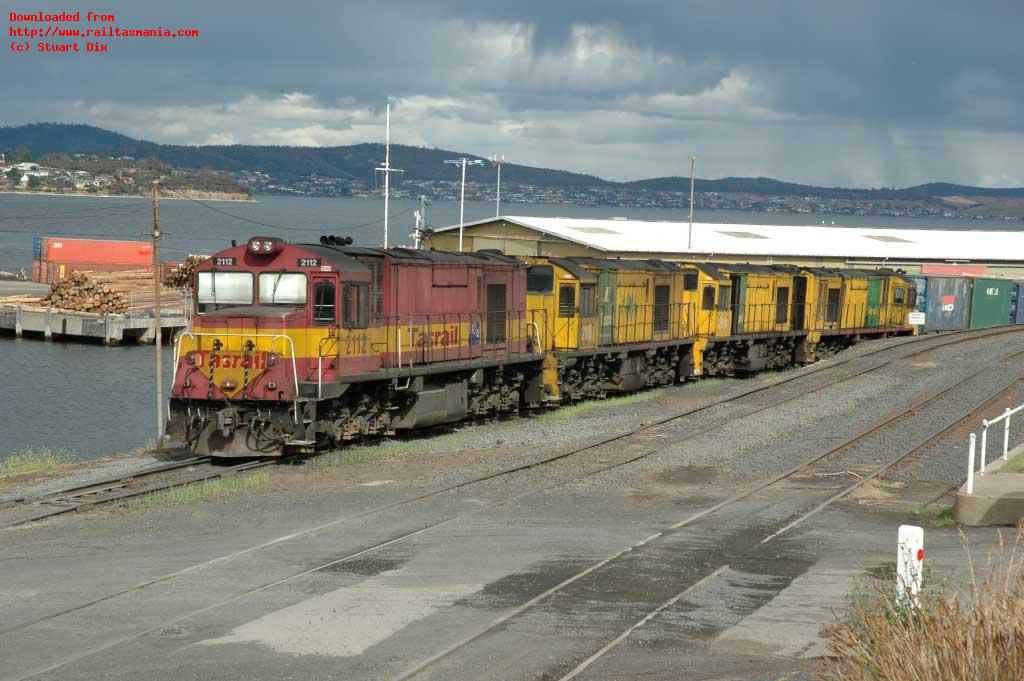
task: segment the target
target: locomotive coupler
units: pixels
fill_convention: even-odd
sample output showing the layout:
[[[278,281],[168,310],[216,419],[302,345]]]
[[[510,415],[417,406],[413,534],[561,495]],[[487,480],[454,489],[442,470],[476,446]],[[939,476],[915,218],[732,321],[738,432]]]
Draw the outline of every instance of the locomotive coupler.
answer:
[[[227,408],[217,411],[217,418],[218,428],[225,438],[229,437],[240,424],[239,412],[234,408]]]

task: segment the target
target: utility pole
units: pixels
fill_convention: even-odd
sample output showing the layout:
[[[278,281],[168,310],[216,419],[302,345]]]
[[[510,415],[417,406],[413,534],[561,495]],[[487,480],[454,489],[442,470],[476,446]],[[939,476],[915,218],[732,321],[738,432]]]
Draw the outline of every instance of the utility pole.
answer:
[[[426,224],[426,210],[428,203],[426,195],[420,195],[419,200],[419,208],[414,212],[415,224],[413,236],[414,240],[414,248],[418,250],[420,248],[422,239],[427,227]]]
[[[504,155],[499,156],[496,154],[489,159],[493,165],[497,167],[496,199],[496,217],[500,216],[500,196],[501,174],[501,168],[505,161]]]
[[[390,118],[391,98],[389,98],[386,107],[386,130],[385,161],[383,165],[378,167],[376,170],[383,173],[385,186],[384,193],[384,248],[388,248],[389,244],[389,200],[390,178],[391,173],[402,172],[402,170],[392,169],[390,163]]]
[[[461,165],[461,187],[460,210],[459,243],[459,252],[463,251],[464,212],[466,169],[467,165],[482,165],[483,161],[478,159],[472,160],[463,157],[459,159],[447,160],[443,161],[446,164]]]
[[[156,395],[157,437],[156,442],[157,448],[161,445],[164,433],[162,375],[162,322],[161,299],[161,261],[160,250],[161,234],[159,222],[159,179],[154,179],[152,186],[153,216],[153,280],[155,300],[154,315],[154,344],[156,352]]]
[[[695,166],[696,156],[691,154],[690,158],[691,162],[690,204],[689,219],[688,241],[687,248],[688,252],[692,247],[693,218],[694,210],[694,198],[695,176]]]

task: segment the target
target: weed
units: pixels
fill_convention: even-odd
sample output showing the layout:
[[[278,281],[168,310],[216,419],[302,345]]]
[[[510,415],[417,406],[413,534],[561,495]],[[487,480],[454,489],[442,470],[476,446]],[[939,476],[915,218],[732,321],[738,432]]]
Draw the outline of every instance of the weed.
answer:
[[[919,516],[922,521],[932,526],[939,527],[948,527],[955,524],[952,506],[936,507],[928,507],[922,506],[913,511],[914,515]]]
[[[1024,452],[1022,452],[1008,461],[995,472],[997,473],[1024,473]]]
[[[892,580],[877,583],[868,597],[854,598],[849,621],[827,630],[829,645],[834,657],[824,662],[819,678],[835,681],[917,681],[921,679],[1019,679],[1024,677],[1024,580],[1019,552],[1021,535],[1018,531],[1017,541],[1010,547],[1000,538],[1000,545],[983,571],[975,564],[962,535],[972,580],[966,593],[951,594],[943,589],[923,589],[915,606],[910,606],[906,595],[897,593]]]
[[[67,463],[71,460],[71,453],[64,449],[41,448],[25,448],[15,451],[0,463],[0,479],[35,473],[39,473],[51,470]]]
[[[339,465],[357,463],[387,457],[413,456],[433,453],[444,447],[460,444],[472,435],[464,430],[431,437],[416,437],[407,439],[386,441],[378,444],[351,447],[322,454],[311,461],[312,465],[318,467],[331,467]]]
[[[269,483],[270,475],[269,471],[257,471],[252,473],[205,480],[159,491],[144,495],[128,500],[124,505],[130,509],[145,509],[173,505],[189,504],[206,499],[263,487]]]
[[[616,407],[651,400],[659,396],[664,391],[660,390],[649,391],[633,393],[618,397],[614,397],[603,400],[590,400],[558,408],[557,410],[544,414],[538,418],[545,421],[565,421],[574,419],[594,410]]]

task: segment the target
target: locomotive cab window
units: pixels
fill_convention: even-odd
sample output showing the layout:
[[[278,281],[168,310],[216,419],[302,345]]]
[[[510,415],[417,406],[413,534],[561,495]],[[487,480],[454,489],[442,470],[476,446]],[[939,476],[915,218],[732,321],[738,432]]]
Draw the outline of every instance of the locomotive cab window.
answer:
[[[535,265],[527,268],[527,293],[551,293],[553,289],[554,271],[552,265]]]
[[[561,285],[559,291],[558,317],[562,318],[573,317],[575,313],[575,287],[572,285]]]
[[[720,311],[729,311],[731,304],[731,293],[732,289],[731,285],[724,285],[719,288],[718,302],[717,309]]]
[[[789,287],[778,287],[776,290],[776,309],[775,322],[779,324],[788,322],[789,292]]]
[[[702,302],[701,309],[705,311],[712,311],[715,307],[715,287],[712,285],[706,285],[703,290],[702,297]]]
[[[201,314],[223,307],[237,305],[251,305],[253,301],[253,275],[248,272],[199,272],[197,276],[197,312]]]
[[[368,328],[369,288],[367,284],[347,284],[343,286],[342,299],[343,328]]]
[[[698,289],[699,275],[696,271],[689,270],[684,272],[683,279],[683,286],[685,291],[695,291]]]
[[[653,327],[654,332],[664,332],[669,330],[670,324],[670,286],[666,285],[655,285],[654,292]]]
[[[596,287],[592,284],[584,284],[580,286],[580,316],[584,318],[591,318],[596,316]]]
[[[837,288],[830,288],[827,293],[826,314],[826,322],[833,323],[839,321],[841,290]]]
[[[902,307],[905,305],[906,297],[906,289],[897,286],[894,290],[894,305],[897,307]]]
[[[335,303],[336,295],[334,282],[330,281],[319,281],[314,285],[313,298],[314,296],[313,319],[316,324],[328,324],[333,325],[335,322]]]
[[[305,274],[301,273],[273,272],[264,272],[259,275],[259,303],[263,305],[305,305],[307,300],[307,279]]]

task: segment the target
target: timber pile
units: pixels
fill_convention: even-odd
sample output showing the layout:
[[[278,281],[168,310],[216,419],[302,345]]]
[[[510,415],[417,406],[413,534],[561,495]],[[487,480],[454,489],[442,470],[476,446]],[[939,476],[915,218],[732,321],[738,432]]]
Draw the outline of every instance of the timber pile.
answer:
[[[177,288],[190,288],[196,266],[209,256],[192,255],[188,255],[185,261],[178,265],[167,274],[164,283],[167,286]]]
[[[53,285],[48,296],[42,300],[42,305],[67,310],[104,314],[115,314],[144,311],[154,307],[157,298],[153,288],[153,277],[151,268],[116,272],[72,272],[69,276]],[[161,306],[166,310],[183,308],[180,291],[162,285],[160,292]]]
[[[109,285],[95,281],[85,273],[74,271],[64,279],[53,284],[49,293],[43,302],[55,308],[83,312],[106,313],[119,313],[127,311],[128,299],[118,291],[112,289]]]

